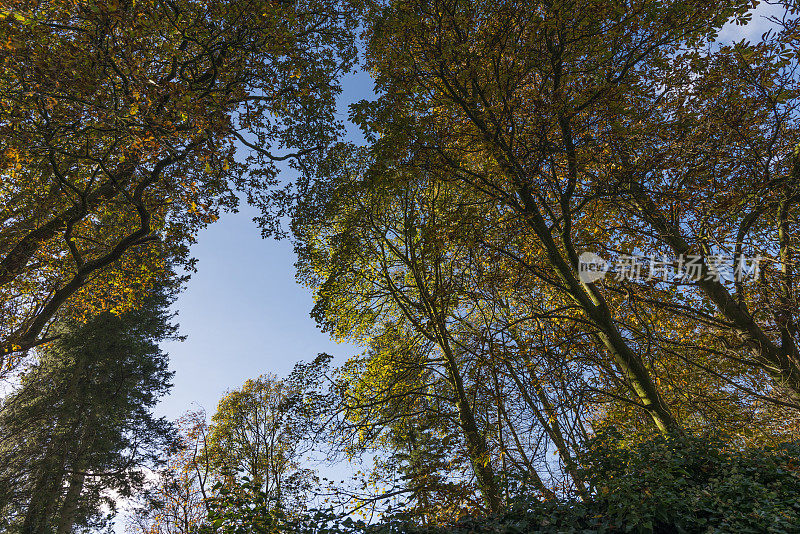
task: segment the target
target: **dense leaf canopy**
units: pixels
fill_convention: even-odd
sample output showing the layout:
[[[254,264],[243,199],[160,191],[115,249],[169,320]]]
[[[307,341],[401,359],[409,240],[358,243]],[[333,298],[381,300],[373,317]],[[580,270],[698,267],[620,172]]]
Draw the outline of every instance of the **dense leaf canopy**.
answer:
[[[236,207],[236,186],[257,202],[276,181],[275,161],[291,159],[308,166],[337,130],[332,108],[338,89],[335,76],[353,60],[352,19],[348,6],[334,2],[277,2],[262,0],[228,2],[164,1],[58,1],[51,2],[15,1],[0,8],[0,134],[3,139],[0,155],[2,222],[0,229],[0,337],[3,355],[37,345],[52,318],[69,302],[71,315],[128,307],[159,281],[170,277],[175,266],[192,267],[187,248],[199,228],[215,220],[220,211]],[[251,157],[234,159],[234,142],[253,147]]]

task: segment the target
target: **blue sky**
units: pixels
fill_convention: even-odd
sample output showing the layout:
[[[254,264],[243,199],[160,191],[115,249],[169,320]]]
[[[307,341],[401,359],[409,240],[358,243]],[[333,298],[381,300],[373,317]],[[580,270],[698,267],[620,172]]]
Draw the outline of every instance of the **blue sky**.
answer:
[[[197,270],[175,304],[182,335],[188,336],[186,341],[165,343],[161,346],[170,356],[170,368],[175,371],[173,391],[159,405],[157,412],[173,420],[190,410],[203,407],[211,417],[224,392],[239,386],[248,379],[266,373],[284,376],[301,360],[311,360],[320,352],[330,353],[340,362],[361,351],[357,346],[336,343],[318,329],[309,315],[313,302],[310,292],[295,281],[294,257],[290,242],[261,238],[260,231],[252,219],[258,212],[242,201],[239,212],[226,214],[199,234],[197,243],[192,247],[192,255],[198,259]],[[346,123],[348,104],[374,97],[372,80],[367,73],[359,72],[345,77],[338,107],[338,118]],[[348,140],[361,142],[360,132],[352,125],[348,125]]]

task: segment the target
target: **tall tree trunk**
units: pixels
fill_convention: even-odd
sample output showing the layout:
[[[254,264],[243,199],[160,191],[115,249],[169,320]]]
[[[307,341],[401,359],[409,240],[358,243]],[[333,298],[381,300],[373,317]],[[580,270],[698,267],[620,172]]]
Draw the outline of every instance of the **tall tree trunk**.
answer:
[[[81,445],[87,425],[81,425],[81,420],[87,410],[82,402],[78,403],[78,384],[86,366],[86,357],[81,357],[76,364],[69,389],[64,394],[64,406],[72,406],[72,410],[58,415],[52,428],[66,432],[59,439],[51,443],[43,461],[44,468],[28,507],[22,529],[22,534],[42,534],[51,532],[55,525],[55,520],[58,503],[62,493],[66,471],[70,454]],[[56,460],[51,460],[47,457],[58,454]]]
[[[441,287],[429,288],[425,274],[429,273],[429,269],[433,269],[435,285],[442,281],[441,262],[437,259],[419,255],[414,243],[407,243],[408,254],[406,256],[388,240],[384,244],[409,267],[414,278],[416,288],[419,293],[420,304],[429,322],[429,326],[423,326],[406,308],[402,297],[397,293],[396,288],[392,289],[393,296],[417,330],[439,347],[445,360],[445,370],[455,394],[459,420],[459,426],[466,440],[468,456],[480,490],[488,509],[492,512],[498,512],[502,506],[502,502],[485,437],[478,427],[473,410],[468,398],[458,362],[450,344],[451,335],[446,322],[446,306],[437,295],[442,295]],[[412,225],[407,216],[404,223],[407,236]],[[385,276],[390,278],[391,274],[384,272]]]
[[[46,534],[50,529],[52,520],[62,489],[64,467],[66,463],[67,451],[65,446],[55,462],[45,462],[31,494],[21,530],[21,534]]]
[[[775,382],[791,391],[796,399],[800,399],[800,363],[794,357],[794,342],[791,336],[783,336],[784,345],[779,347],[756,321],[744,302],[738,301],[720,281],[707,276],[709,268],[704,265],[701,273],[694,283],[709,299],[717,308],[721,314],[731,325],[731,330],[738,336],[747,342],[754,357],[772,377]],[[665,243],[679,256],[685,256],[692,253],[692,247],[685,239],[679,227],[670,223],[640,185],[631,178],[628,185],[635,202],[640,208],[644,218],[658,234],[661,240]],[[779,227],[780,249],[781,257],[789,260],[788,237],[785,226]],[[783,271],[784,280],[791,280],[791,272]],[[789,288],[784,287],[783,297]],[[782,208],[788,208],[788,204],[782,204]],[[784,266],[789,267],[789,261]]]
[[[480,133],[490,154],[513,185],[517,199],[513,201],[503,195],[496,197],[520,214],[523,220],[543,246],[548,260],[564,287],[565,292],[584,312],[589,322],[597,328],[597,339],[608,352],[617,367],[627,380],[629,387],[661,433],[667,433],[681,429],[660,394],[640,356],[633,351],[618,328],[604,298],[591,283],[583,283],[577,276],[577,255],[571,244],[571,223],[569,205],[580,171],[575,153],[569,121],[565,113],[560,113],[559,124],[564,141],[564,148],[568,159],[569,183],[560,200],[563,222],[562,237],[563,251],[554,239],[551,228],[542,214],[542,210],[533,195],[528,174],[512,148],[498,133],[484,109],[480,109],[472,103],[470,91],[444,76],[442,80],[446,85],[446,95],[458,106],[462,108]],[[554,57],[555,64],[558,68],[553,81],[554,92],[558,95],[561,90],[561,57]]]
[[[71,532],[75,519],[78,506],[78,500],[83,489],[86,474],[82,471],[73,471],[69,478],[69,486],[61,509],[56,534],[68,534]]]
[[[466,439],[469,459],[475,473],[479,487],[488,507],[491,512],[499,512],[502,502],[485,437],[479,430],[472,407],[468,398],[457,362],[446,336],[439,334],[439,344],[447,362],[447,369],[452,387],[456,395],[459,418],[459,425]]]
[[[577,256],[574,250],[568,250],[569,261],[564,256],[552,236],[527,186],[520,185],[519,192],[526,215],[525,219],[545,248],[548,259],[558,276],[565,286],[567,293],[584,312],[591,323],[597,328],[596,337],[612,358],[617,367],[625,377],[631,389],[660,432],[664,433],[679,430],[679,426],[660,394],[640,356],[633,351],[614,322],[606,300],[591,283],[584,283],[580,281],[570,263],[577,267]]]

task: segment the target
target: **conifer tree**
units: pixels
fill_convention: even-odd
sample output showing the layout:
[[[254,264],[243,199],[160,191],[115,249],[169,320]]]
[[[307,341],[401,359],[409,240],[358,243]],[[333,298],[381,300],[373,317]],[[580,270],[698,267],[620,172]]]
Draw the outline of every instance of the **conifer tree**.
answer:
[[[0,519],[3,531],[30,534],[70,533],[77,527],[96,527],[105,521],[103,508],[114,511],[114,495],[126,497],[145,481],[142,466],[155,464],[162,449],[172,443],[173,429],[170,423],[153,415],[152,408],[171,386],[172,373],[168,369],[167,355],[160,350],[158,342],[176,337],[176,327],[170,324],[169,291],[163,290],[148,299],[143,306],[119,315],[107,312],[94,317],[85,324],[61,323],[59,338],[39,351],[38,361],[23,375],[20,388],[4,400],[0,414]]]

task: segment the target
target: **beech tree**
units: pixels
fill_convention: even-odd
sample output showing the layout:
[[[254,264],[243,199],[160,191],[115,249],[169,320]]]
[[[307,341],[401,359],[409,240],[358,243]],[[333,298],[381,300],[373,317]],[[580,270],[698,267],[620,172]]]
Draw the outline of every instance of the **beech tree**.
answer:
[[[486,341],[500,326],[501,310],[490,310],[499,297],[496,281],[474,250],[482,227],[464,213],[474,212],[475,197],[449,184],[426,177],[382,175],[379,182],[360,174],[364,160],[347,149],[339,160],[340,172],[323,186],[326,205],[315,217],[296,221],[301,279],[317,288],[317,302],[313,313],[323,327],[337,337],[354,340],[370,347],[363,357],[355,358],[342,373],[339,393],[346,422],[361,447],[396,443],[418,425],[437,430],[461,448],[452,451],[450,466],[455,466],[461,453],[469,466],[461,479],[475,479],[475,488],[483,494],[489,509],[499,510],[502,492],[498,482],[499,471],[529,478],[543,495],[553,492],[539,477],[534,464],[550,449],[540,441],[553,438],[566,462],[571,463],[572,452],[566,444],[552,406],[542,388],[533,394],[520,380],[535,364],[518,348],[510,355],[501,352],[497,339]],[[508,393],[518,399],[520,386],[528,405],[505,399]],[[424,493],[428,489],[412,481],[409,493]],[[496,290],[491,299],[481,298],[480,292],[490,287]],[[464,497],[456,484],[449,488]],[[396,445],[401,452],[406,444]]]
[[[297,418],[303,408],[302,393],[274,376],[263,375],[255,379],[246,381],[241,387],[226,394],[220,401],[211,423],[207,447],[203,451],[216,475],[234,488],[246,477],[253,486],[262,490],[267,500],[266,505],[269,510],[296,512],[304,508],[307,491],[311,488],[316,477],[313,471],[302,466],[308,443],[303,429],[307,426]]]
[[[785,402],[780,392],[794,388],[793,344],[784,333],[781,343],[771,320],[749,311],[760,295],[788,282],[769,274],[762,285],[707,281],[711,256],[729,246],[733,256],[744,250],[776,258],[782,234],[786,258],[791,251],[792,221],[760,231],[746,215],[732,217],[730,199],[759,203],[771,195],[759,185],[774,183],[750,169],[764,169],[791,199],[795,71],[788,30],[755,45],[725,46],[716,51],[706,46],[728,20],[744,21],[749,2],[644,2],[568,2],[525,4],[505,2],[425,2],[376,5],[370,17],[368,59],[383,97],[355,108],[355,118],[375,135],[376,177],[387,169],[438,169],[437,177],[469,189],[497,210],[497,220],[519,221],[513,230],[525,233],[536,253],[521,257],[502,241],[489,243],[502,254],[516,258],[545,291],[554,291],[578,313],[573,319],[586,325],[596,351],[603,352],[629,389],[630,399],[641,406],[661,431],[681,427],[654,378],[654,345],[670,352],[672,332],[699,341],[698,366],[743,369],[755,376],[765,373],[773,378],[773,401]],[[672,283],[586,283],[577,276],[578,255],[585,250],[683,254],[696,253],[701,257],[702,271]],[[643,323],[639,311],[655,310],[662,324]],[[736,371],[724,377],[730,387],[737,385]],[[769,239],[757,247],[755,236]],[[669,328],[684,323],[689,330]],[[768,88],[765,79],[777,80]]]
[[[276,2],[269,0],[202,2],[191,0],[100,0],[88,2],[13,1],[0,7],[0,135],[3,139],[0,160],[0,357],[19,353],[52,337],[46,330],[60,309],[78,318],[97,311],[126,309],[172,273],[172,266],[192,267],[187,249],[198,229],[215,220],[221,211],[236,208],[235,188],[242,189],[253,202],[265,201],[276,181],[275,161],[291,160],[307,169],[336,134],[338,124],[333,114],[338,74],[353,62],[353,6],[337,2]],[[250,147],[251,155],[234,159],[234,143]]]
[[[503,498],[496,474],[517,462],[519,471],[539,475],[541,494],[558,486],[558,477],[545,477],[552,464],[535,462],[542,451],[557,452],[569,491],[586,491],[574,458],[594,427],[611,420],[630,431],[649,426],[664,434],[724,429],[742,440],[762,442],[796,435],[794,314],[796,221],[792,211],[779,208],[794,203],[796,127],[796,9],[787,5],[785,18],[756,44],[715,44],[724,23],[747,23],[749,2],[642,1],[470,2],[465,1],[375,2],[367,16],[367,64],[376,77],[379,99],[352,106],[352,117],[366,132],[369,145],[361,150],[343,147],[326,161],[293,215],[300,278],[316,290],[315,318],[333,334],[371,347],[348,371],[344,396],[352,422],[369,436],[406,424],[422,411],[441,419],[463,417],[457,427],[487,509],[498,509]],[[667,266],[682,276],[634,280],[612,274],[592,283],[579,277],[579,255],[586,250],[614,255],[670,255]],[[737,262],[744,256],[769,258],[760,278],[713,280],[714,256],[727,253]],[[698,272],[677,266],[679,257],[699,257]]]

